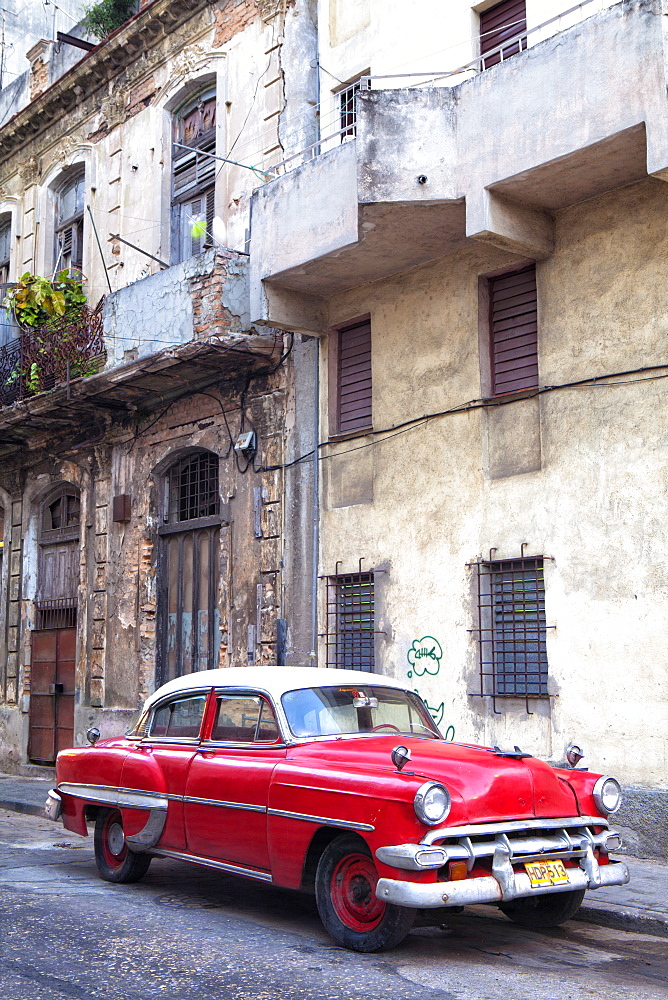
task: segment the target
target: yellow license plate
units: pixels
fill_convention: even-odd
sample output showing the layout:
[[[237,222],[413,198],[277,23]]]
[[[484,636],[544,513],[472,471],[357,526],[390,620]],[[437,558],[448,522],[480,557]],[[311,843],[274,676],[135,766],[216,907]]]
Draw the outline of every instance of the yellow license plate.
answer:
[[[569,878],[567,871],[561,861],[553,860],[554,861],[534,862],[529,862],[525,863],[525,869],[529,877],[532,888],[538,888],[553,885],[568,884]]]

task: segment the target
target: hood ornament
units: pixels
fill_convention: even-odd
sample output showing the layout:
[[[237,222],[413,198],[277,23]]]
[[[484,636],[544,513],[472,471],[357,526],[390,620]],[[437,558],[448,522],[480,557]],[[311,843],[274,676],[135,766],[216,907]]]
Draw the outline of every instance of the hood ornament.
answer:
[[[391,752],[391,758],[393,763],[399,772],[403,769],[403,768],[411,759],[411,751],[406,747],[398,744]]]
[[[502,756],[517,759],[521,759],[534,756],[531,753],[524,752],[515,744],[514,751],[506,750],[507,751],[502,750],[497,746],[493,747],[494,754],[497,756]]]

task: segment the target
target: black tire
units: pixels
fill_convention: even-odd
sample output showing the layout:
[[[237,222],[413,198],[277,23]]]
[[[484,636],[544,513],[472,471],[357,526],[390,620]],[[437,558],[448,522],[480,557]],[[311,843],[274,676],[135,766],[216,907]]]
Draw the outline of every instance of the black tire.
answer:
[[[143,853],[134,853],[129,849],[123,836],[122,817],[119,811],[114,809],[104,809],[99,812],[95,823],[94,842],[95,858],[99,876],[106,881],[117,883],[131,883],[140,880],[149,868],[151,856]]]
[[[572,918],[581,905],[585,894],[585,890],[577,890],[541,895],[533,897],[525,897],[500,905],[502,912],[516,923],[529,928],[544,928],[556,926]]]
[[[318,863],[315,881],[316,902],[320,917],[325,928],[335,941],[347,948],[360,952],[376,952],[392,948],[404,939],[412,926],[415,916],[415,909],[383,903],[375,897],[375,888],[378,878],[376,868],[368,847],[360,837],[346,834],[336,837],[325,849]]]

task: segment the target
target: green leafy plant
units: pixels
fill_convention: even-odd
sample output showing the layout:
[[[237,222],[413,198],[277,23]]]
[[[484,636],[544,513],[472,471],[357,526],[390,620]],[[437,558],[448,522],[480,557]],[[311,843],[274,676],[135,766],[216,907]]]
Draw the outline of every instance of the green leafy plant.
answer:
[[[85,15],[82,24],[96,37],[101,40],[105,38],[112,32],[136,13],[137,5],[136,0],[99,0],[99,2],[84,7]]]
[[[12,310],[20,326],[36,328],[47,325],[50,321],[66,315],[71,316],[81,311],[81,307],[86,303],[86,296],[83,290],[81,280],[69,276],[69,271],[65,269],[57,274],[53,281],[27,272],[22,275],[15,287],[10,289],[1,304],[6,308]]]

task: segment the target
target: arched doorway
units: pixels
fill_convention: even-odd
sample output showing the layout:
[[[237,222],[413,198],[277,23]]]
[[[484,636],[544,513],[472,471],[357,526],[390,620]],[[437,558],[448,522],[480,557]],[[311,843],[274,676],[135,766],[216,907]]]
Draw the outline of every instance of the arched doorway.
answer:
[[[36,609],[35,627],[32,635],[31,684],[28,757],[33,761],[48,764],[53,763],[59,750],[72,746],[74,741],[74,706],[77,597],[79,570],[80,495],[77,487],[65,482],[48,493],[40,504],[37,537],[38,545]]]

